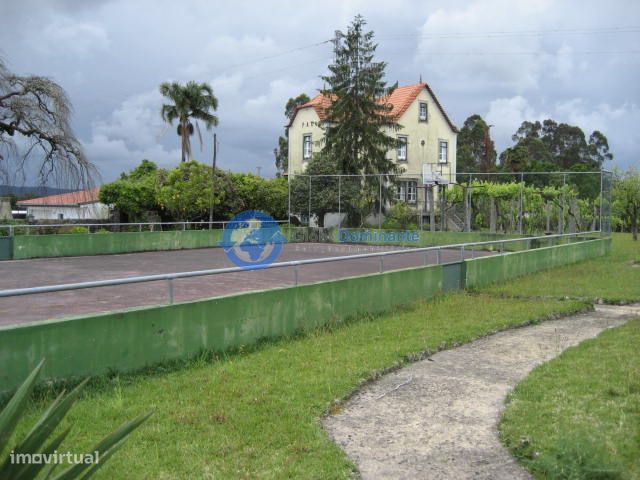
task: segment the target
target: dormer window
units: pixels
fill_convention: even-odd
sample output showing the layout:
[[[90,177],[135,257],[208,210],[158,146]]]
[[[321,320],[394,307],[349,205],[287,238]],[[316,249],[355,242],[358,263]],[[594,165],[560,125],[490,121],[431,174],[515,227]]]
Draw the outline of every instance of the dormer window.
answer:
[[[426,122],[428,118],[428,114],[427,103],[425,102],[420,102],[419,107],[419,121],[423,121]]]

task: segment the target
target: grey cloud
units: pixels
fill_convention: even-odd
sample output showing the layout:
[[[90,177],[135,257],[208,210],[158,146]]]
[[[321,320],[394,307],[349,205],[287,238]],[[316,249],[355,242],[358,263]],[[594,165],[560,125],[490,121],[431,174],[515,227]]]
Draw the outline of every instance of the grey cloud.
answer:
[[[417,0],[403,0],[399,2],[333,1],[314,4],[286,1],[263,4],[247,1],[234,2],[186,1],[182,3],[120,0],[95,2],[27,0],[4,5],[0,31],[2,54],[13,70],[50,76],[66,88],[75,106],[74,127],[107,181],[146,157],[168,166],[179,161],[178,141],[173,129],[165,130],[158,113],[162,100],[156,89],[163,80],[210,81],[219,100],[220,165],[228,170],[274,172],[272,151],[284,129],[283,106],[288,98],[303,92],[313,96],[322,85],[320,77],[332,55],[328,44],[279,55],[283,51],[328,40],[336,29],[344,29],[356,12],[365,15],[379,42],[378,57],[388,62],[388,81],[404,84],[416,82],[420,75],[431,84],[448,113],[459,126],[469,114],[478,113],[489,116],[499,148],[504,148],[520,120],[549,115],[561,121],[575,122],[588,131],[597,127],[608,136],[619,165],[635,163],[639,148],[635,136],[640,98],[636,82],[640,72],[640,55],[583,53],[590,52],[637,50],[639,32],[598,34],[557,33],[505,37],[476,35],[480,32],[594,29],[627,25],[640,16],[640,6],[631,1],[612,2],[603,10],[601,2],[590,1],[577,3],[527,0],[515,4],[506,0],[455,1],[433,5]],[[205,152],[194,149],[194,157],[205,162],[211,159],[211,135],[207,135]],[[461,33],[474,33],[472,37],[452,38]]]

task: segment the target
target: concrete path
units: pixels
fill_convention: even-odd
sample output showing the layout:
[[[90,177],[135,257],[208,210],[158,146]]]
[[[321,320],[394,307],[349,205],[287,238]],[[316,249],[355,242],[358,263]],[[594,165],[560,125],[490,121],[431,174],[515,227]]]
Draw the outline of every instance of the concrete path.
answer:
[[[565,349],[597,335],[605,329],[621,325],[630,318],[640,316],[640,304],[625,307],[597,306],[596,311],[528,327],[508,330],[457,348],[438,353],[429,358],[392,373],[369,385],[347,402],[340,414],[326,418],[324,424],[330,435],[358,466],[363,479],[531,479],[500,443],[497,428],[508,392],[535,367],[555,357]]]

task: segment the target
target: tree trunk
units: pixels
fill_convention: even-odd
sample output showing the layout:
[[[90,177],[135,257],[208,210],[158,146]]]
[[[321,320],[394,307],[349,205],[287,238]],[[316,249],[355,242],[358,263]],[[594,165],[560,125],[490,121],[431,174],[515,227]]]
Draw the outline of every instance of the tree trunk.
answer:
[[[471,218],[472,214],[471,209],[471,191],[470,187],[464,188],[465,206],[465,231],[470,233],[471,229]]]
[[[490,196],[490,233],[496,233],[497,214],[496,203],[496,199]]]
[[[579,211],[576,198],[571,199],[569,209],[570,214],[569,223],[569,233],[576,233],[578,226],[579,220],[578,215],[579,217]]]
[[[430,220],[430,232],[436,232],[436,227],[435,223],[436,219],[435,208],[435,203],[434,186],[428,187],[429,204],[430,216],[429,214]]]
[[[638,216],[637,212],[633,215],[632,216],[631,221],[632,237],[634,241],[637,241],[638,237]]]
[[[546,219],[546,228],[545,233],[551,233],[551,208],[552,208],[549,202],[545,202],[544,208]]]
[[[181,149],[182,153],[181,162],[187,162],[187,156],[189,148],[188,145],[188,121],[181,121]]]

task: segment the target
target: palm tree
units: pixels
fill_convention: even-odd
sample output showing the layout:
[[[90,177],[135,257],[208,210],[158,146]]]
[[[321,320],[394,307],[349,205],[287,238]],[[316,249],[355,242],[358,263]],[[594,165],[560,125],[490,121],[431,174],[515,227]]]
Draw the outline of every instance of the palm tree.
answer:
[[[165,82],[160,85],[160,93],[173,103],[162,105],[161,114],[164,121],[172,125],[174,120],[178,120],[177,133],[181,138],[182,156],[182,162],[188,161],[191,155],[191,148],[190,137],[194,132],[194,124],[190,122],[193,118],[195,125],[195,130],[198,134],[200,145],[202,150],[202,137],[197,119],[203,121],[208,131],[218,124],[218,117],[211,112],[217,111],[218,101],[214,95],[212,87],[206,83],[198,83],[190,80],[184,86],[177,82]]]

